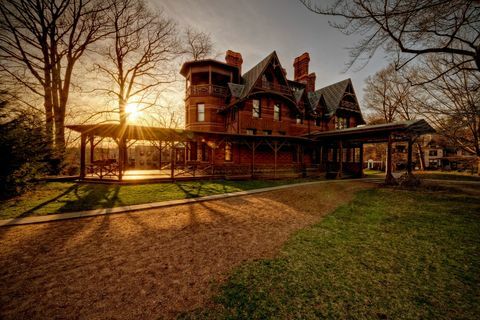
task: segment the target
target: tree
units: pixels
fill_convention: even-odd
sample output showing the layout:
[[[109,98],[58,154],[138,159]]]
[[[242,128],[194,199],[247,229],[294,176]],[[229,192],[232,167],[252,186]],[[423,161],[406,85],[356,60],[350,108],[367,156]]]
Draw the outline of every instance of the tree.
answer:
[[[340,18],[343,21],[330,23],[347,35],[354,34],[362,35],[362,39],[352,48],[350,66],[360,59],[369,60],[379,48],[396,54],[396,65],[397,69],[419,56],[427,54],[438,54],[449,57],[451,64],[445,72],[455,69],[480,70],[480,2],[472,0],[356,0],[337,0],[329,6],[320,6],[310,0],[300,0],[308,9],[316,13]]]
[[[114,84],[114,88],[110,86],[100,89],[114,98],[118,104],[119,122],[122,127],[127,126],[128,116],[127,104],[131,104],[143,110],[154,105],[156,99],[150,100],[151,96],[158,98],[159,86],[173,82],[175,78],[170,66],[171,62],[178,56],[179,46],[176,36],[176,25],[172,20],[167,18],[160,12],[156,12],[146,6],[145,1],[129,0],[112,0],[108,3],[110,8],[107,13],[108,26],[111,30],[111,34],[104,42],[103,56],[106,60],[97,64],[98,69],[104,73]],[[120,158],[126,160],[126,140],[122,138],[119,144]]]
[[[105,7],[97,0],[20,0],[18,1],[1,1],[0,6],[0,72],[7,75],[32,93],[42,98],[45,116],[45,128],[48,144],[55,147],[55,156],[61,158],[65,149],[65,118],[75,65],[91,44],[104,36],[104,13]]]
[[[11,94],[6,92],[0,92],[0,182],[0,198],[12,196],[22,192],[32,181],[36,176],[46,171],[47,167],[46,159],[47,159],[49,152],[47,141],[43,124],[36,113],[15,108],[13,104],[9,101]]]
[[[383,118],[385,123],[389,123],[398,120],[410,120],[414,119],[414,100],[412,96],[412,92],[414,88],[400,73],[396,71],[394,65],[390,65],[379,71],[373,76],[369,76],[366,81],[364,103],[369,110],[374,113],[374,116]]]
[[[440,134],[447,138],[453,144],[470,153],[477,155],[478,159],[478,168],[480,173],[480,74],[461,70],[455,73],[444,73],[448,66],[440,64],[434,59],[427,59],[421,68],[409,76],[418,80],[416,81],[423,81],[428,78],[436,78],[436,80],[429,82],[418,88],[415,96],[419,112],[437,127]]]
[[[368,109],[372,112],[374,119],[383,119],[383,123],[389,123],[400,120],[414,120],[418,115],[418,103],[414,96],[415,91],[419,89],[415,86],[412,86],[410,82],[405,75],[408,73],[413,76],[414,70],[406,68],[402,72],[395,70],[395,65],[391,64],[379,71],[373,76],[368,77],[366,81],[364,103]],[[421,170],[425,167],[422,143],[417,139],[415,139],[415,145],[417,149]]]
[[[214,45],[210,35],[206,33],[197,30],[189,26],[185,31],[184,39],[183,52],[187,55],[187,59],[195,61],[205,59],[209,57],[213,54],[214,49]]]

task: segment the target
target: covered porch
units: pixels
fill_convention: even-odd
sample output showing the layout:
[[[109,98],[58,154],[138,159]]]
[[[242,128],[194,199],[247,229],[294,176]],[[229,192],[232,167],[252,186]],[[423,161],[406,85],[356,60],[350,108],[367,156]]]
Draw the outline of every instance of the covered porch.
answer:
[[[72,125],[67,128],[80,133],[80,179],[106,182],[165,181],[203,179],[239,179],[296,177],[318,175],[320,167],[312,162],[305,150],[311,145],[311,140],[303,137],[246,135],[129,125],[122,127],[118,124],[100,124],[98,125]],[[135,159],[133,145],[139,141],[147,141],[150,145],[139,148],[152,157],[148,158],[150,167],[139,169],[139,160]],[[113,141],[113,148],[99,154],[99,149],[106,139]],[[291,157],[286,161],[285,155]]]
[[[385,181],[386,184],[395,184],[396,180],[392,172],[392,144],[396,142],[407,142],[407,174],[411,176],[413,169],[412,154],[413,144],[420,136],[425,134],[434,133],[435,131],[424,119],[418,120],[404,121],[385,124],[363,126],[332,131],[322,132],[311,135],[312,139],[318,142],[321,146],[324,164],[328,176],[335,178],[341,178],[347,173],[362,177],[363,175],[363,145],[369,143],[387,143],[387,161]]]

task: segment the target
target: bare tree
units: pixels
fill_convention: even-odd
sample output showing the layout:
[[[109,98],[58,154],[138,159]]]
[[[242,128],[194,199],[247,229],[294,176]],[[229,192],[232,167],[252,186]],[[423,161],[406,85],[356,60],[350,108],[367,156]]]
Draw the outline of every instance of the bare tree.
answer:
[[[437,60],[431,59],[427,59],[422,67],[412,77],[419,78],[418,82],[428,78],[436,77],[436,80],[419,87],[415,95],[420,113],[437,127],[440,133],[455,145],[468,152],[477,155],[478,159],[479,173],[480,170],[480,74],[476,73],[472,73],[464,70],[451,74],[444,74],[449,65],[439,64]]]
[[[100,62],[95,65],[112,81],[114,85],[98,89],[107,93],[117,100],[118,104],[119,120],[122,125],[126,124],[127,118],[126,107],[128,103],[135,103],[139,105],[143,103],[153,104],[146,98],[153,89],[158,90],[159,85],[172,83],[175,79],[170,63],[178,56],[178,42],[176,36],[176,25],[172,20],[163,16],[161,12],[155,12],[146,6],[145,1],[129,0],[110,0],[110,9],[107,15],[109,25],[112,29],[111,35],[103,43],[105,49],[102,52],[105,61]]]
[[[366,81],[364,103],[369,110],[373,113],[375,117],[379,117],[383,118],[385,123],[389,123],[399,119],[404,120],[413,120],[412,107],[413,109],[411,94],[412,87],[410,83],[402,77],[395,69],[394,65],[390,65],[379,71],[373,76],[368,77]]]
[[[414,71],[407,68],[402,72],[395,70],[395,66],[392,64],[378,72],[373,76],[368,77],[366,81],[364,103],[372,114],[372,119],[383,119],[384,124],[400,120],[414,120],[418,115],[418,103],[413,93],[419,88],[412,86],[405,74],[415,75]],[[415,144],[420,162],[420,166],[422,170],[425,168],[423,147],[421,140],[415,139]]]
[[[470,0],[337,0],[332,4],[325,6],[318,5],[316,1],[306,0],[300,0],[308,9],[316,13],[336,17],[342,20],[330,23],[347,35],[354,34],[362,35],[362,39],[351,49],[351,60],[349,66],[362,59],[366,64],[380,47],[397,55],[396,64],[397,70],[419,56],[431,53],[448,55],[452,63],[445,73],[457,68],[480,71],[480,1]]]
[[[103,36],[105,6],[95,0],[17,0],[19,1],[0,1],[0,72],[42,99],[45,116],[45,124],[50,147],[54,145],[57,157],[62,157],[65,149],[65,132],[64,123],[72,81],[72,77],[75,65],[91,44]]]
[[[187,57],[187,59],[196,61],[198,60],[205,59],[213,55],[214,45],[210,35],[204,32],[195,29],[189,26],[185,31],[184,38],[183,50]]]

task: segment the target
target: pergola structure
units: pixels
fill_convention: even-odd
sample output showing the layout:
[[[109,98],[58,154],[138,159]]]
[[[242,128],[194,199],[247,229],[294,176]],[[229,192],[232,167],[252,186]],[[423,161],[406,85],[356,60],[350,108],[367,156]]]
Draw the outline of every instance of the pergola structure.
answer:
[[[363,159],[363,144],[368,143],[387,143],[387,161],[385,182],[389,184],[395,181],[392,172],[392,143],[397,142],[408,142],[407,167],[407,173],[411,174],[413,169],[412,160],[412,149],[413,143],[419,136],[430,133],[436,132],[424,119],[418,120],[404,121],[384,124],[363,126],[332,131],[321,132],[313,134],[310,137],[315,141],[322,145],[324,149],[331,149],[335,155],[337,155],[339,160],[344,158],[344,149],[358,147],[360,151],[360,158]],[[341,177],[343,173],[343,161],[338,161],[337,173],[337,177]],[[323,153],[325,154],[329,151]]]

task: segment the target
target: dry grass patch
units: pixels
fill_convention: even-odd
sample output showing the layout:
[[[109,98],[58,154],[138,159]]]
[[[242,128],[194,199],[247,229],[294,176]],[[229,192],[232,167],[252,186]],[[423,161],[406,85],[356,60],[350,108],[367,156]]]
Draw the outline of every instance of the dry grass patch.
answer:
[[[212,294],[211,282],[221,282],[232,268],[245,261],[273,257],[292,233],[316,222],[324,215],[351,200],[355,192],[372,187],[372,185],[358,182],[335,183],[312,185],[247,196],[133,213],[43,224],[0,229],[0,237],[2,244],[0,248],[0,318],[6,319],[23,318],[120,318],[127,319],[173,317],[179,313],[204,306]]]

